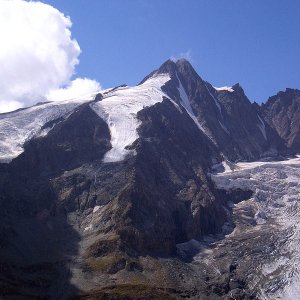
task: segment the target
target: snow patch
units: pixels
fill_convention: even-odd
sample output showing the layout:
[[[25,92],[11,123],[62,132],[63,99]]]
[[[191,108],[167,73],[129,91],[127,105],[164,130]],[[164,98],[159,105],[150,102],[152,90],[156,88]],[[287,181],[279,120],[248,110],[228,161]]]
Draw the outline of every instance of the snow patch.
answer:
[[[221,107],[218,101],[215,97],[211,92],[205,83],[205,86],[208,92],[214,101],[220,113],[222,112],[221,109]]]
[[[265,124],[264,122],[259,115],[257,115],[261,123],[262,124],[259,124],[257,125],[261,131],[263,136],[264,136],[265,140],[267,140],[267,136],[266,131]]]
[[[225,159],[225,160],[220,163],[215,164],[212,168],[211,170],[213,174],[227,173],[232,172],[237,168],[236,164],[233,163]]]
[[[230,135],[230,133],[227,128],[223,123],[219,121],[219,123],[223,130],[229,135]]]
[[[232,164],[225,160],[225,161],[222,162],[222,164],[224,168],[224,172],[228,173],[229,172],[233,172],[234,168],[233,170]]]
[[[180,102],[188,114],[195,123],[200,130],[210,139],[212,140],[212,138],[211,136],[203,126],[203,125],[200,124],[197,118],[194,113],[190,103],[190,101],[182,84],[176,73],[176,76],[179,83],[178,92],[179,90],[181,100]]]
[[[91,224],[83,229],[85,230],[83,231],[89,231],[93,229],[93,225]]]
[[[229,86],[225,86],[221,87],[214,87],[215,90],[219,91],[223,91],[234,92],[233,88]]]
[[[95,206],[93,210],[93,213],[95,213],[102,207],[104,206]]]

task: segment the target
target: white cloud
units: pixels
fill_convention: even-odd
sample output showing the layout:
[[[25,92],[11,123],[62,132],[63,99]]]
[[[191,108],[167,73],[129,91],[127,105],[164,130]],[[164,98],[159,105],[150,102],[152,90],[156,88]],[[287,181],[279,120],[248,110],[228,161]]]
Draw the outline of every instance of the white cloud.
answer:
[[[17,101],[9,100],[11,101],[6,101],[0,100],[0,113],[6,112],[13,111],[19,108],[23,107],[23,103]]]
[[[181,54],[171,56],[170,60],[171,58],[171,60],[176,62],[178,60],[183,58],[191,62],[193,61],[192,54],[191,55],[191,50],[187,50],[186,52],[180,53]]]
[[[54,90],[50,91],[48,95],[46,96],[48,100],[53,101],[65,100],[84,97],[94,93],[97,93],[101,88],[98,82],[94,80],[92,80],[85,78],[78,78],[74,80],[67,87]]]
[[[63,86],[69,85],[68,91],[80,90],[79,85],[83,83],[83,88],[87,94],[90,86],[94,92],[95,84],[94,80],[88,85],[88,79],[79,79],[74,83],[69,81],[75,71],[75,67],[79,62],[80,48],[76,40],[72,39],[70,29],[72,25],[70,18],[63,15],[60,11],[49,5],[39,2],[29,2],[22,0],[0,0],[0,88],[0,112],[10,111],[19,107],[31,105],[45,99],[45,95],[51,95],[56,90]]]

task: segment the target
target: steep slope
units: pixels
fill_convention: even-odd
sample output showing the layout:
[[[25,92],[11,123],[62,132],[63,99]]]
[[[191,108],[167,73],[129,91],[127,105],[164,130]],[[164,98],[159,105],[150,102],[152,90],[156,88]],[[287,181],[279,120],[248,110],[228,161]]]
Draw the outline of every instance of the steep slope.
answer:
[[[300,152],[300,91],[295,89],[286,89],[286,91],[280,92],[276,95],[269,98],[267,102],[261,106],[261,112],[263,116],[269,125],[276,130],[280,137],[284,140],[287,147],[292,151]]]

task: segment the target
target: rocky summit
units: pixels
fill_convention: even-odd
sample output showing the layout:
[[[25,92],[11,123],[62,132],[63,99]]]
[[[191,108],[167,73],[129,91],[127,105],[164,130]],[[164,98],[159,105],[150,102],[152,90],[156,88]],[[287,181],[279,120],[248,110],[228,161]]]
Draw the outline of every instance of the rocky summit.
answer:
[[[300,159],[296,156],[300,151],[300,90],[288,89],[272,97],[264,104],[251,103],[240,85],[216,88],[199,76],[188,61],[181,59],[176,62],[169,60],[134,87],[124,85],[102,91],[89,98],[41,103],[31,107],[0,115],[0,299],[282,299],[296,299],[299,294],[299,250],[297,246],[300,235],[299,225]]]

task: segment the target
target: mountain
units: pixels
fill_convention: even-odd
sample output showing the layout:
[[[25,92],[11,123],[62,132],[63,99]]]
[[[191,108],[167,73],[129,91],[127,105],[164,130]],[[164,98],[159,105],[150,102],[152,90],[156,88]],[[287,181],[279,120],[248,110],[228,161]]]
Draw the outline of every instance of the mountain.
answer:
[[[254,193],[253,187],[227,189],[218,183],[214,173],[230,169],[241,168],[234,162],[276,158],[299,150],[298,146],[288,147],[285,134],[278,130],[280,122],[297,122],[297,114],[284,118],[283,113],[277,118],[268,102],[261,106],[253,106],[238,83],[232,87],[216,88],[200,78],[188,61],[182,60],[175,62],[169,60],[134,87],[121,86],[103,91],[88,98],[45,103],[13,112],[0,115],[0,295],[9,299],[179,299],[184,298],[226,299],[233,291],[243,299],[253,299],[257,294],[241,276],[240,269],[216,248],[217,261],[222,265],[222,274],[211,276],[203,262],[195,262],[194,256],[204,247],[199,241],[210,237],[211,241],[221,241],[241,222],[250,222],[246,217],[241,221],[233,212],[232,202],[239,203],[252,197]],[[229,285],[233,272],[237,283]],[[299,129],[293,127],[293,136],[299,134]],[[252,217],[252,211],[240,213]],[[292,107],[296,109],[298,97]],[[247,240],[247,235],[240,237]]]

